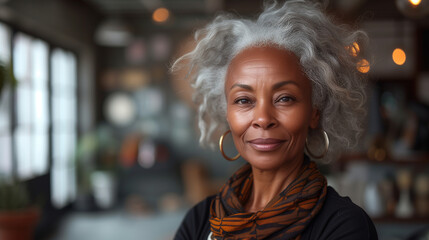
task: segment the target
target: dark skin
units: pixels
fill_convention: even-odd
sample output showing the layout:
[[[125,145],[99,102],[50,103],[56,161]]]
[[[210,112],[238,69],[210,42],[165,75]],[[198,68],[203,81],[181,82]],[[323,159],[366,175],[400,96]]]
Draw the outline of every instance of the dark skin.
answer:
[[[316,128],[319,121],[319,111],[312,105],[311,96],[311,83],[302,71],[298,60],[293,53],[271,46],[253,47],[244,50],[231,61],[226,76],[225,89],[227,104],[227,119],[236,148],[240,154],[252,167],[254,182],[251,195],[244,205],[246,212],[256,212],[264,209],[267,204],[296,178],[302,164],[305,141],[309,128]]]

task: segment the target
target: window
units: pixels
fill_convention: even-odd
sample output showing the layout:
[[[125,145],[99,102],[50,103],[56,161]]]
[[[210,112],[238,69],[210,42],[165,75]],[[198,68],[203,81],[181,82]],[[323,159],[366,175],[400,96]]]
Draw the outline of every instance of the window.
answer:
[[[18,82],[16,88],[7,87],[1,91],[0,100],[0,178],[9,178],[13,175],[22,180],[27,180],[46,174],[51,174],[51,193],[53,205],[59,208],[64,206],[74,200],[76,195],[74,156],[76,146],[77,134],[77,63],[76,56],[70,52],[60,48],[53,48],[45,41],[21,32],[12,33],[7,25],[0,23],[0,61],[8,64],[12,58],[15,76]]]

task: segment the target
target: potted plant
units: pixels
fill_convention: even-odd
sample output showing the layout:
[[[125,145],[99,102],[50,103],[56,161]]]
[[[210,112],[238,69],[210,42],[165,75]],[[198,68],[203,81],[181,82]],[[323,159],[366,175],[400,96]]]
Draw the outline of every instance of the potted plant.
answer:
[[[35,227],[39,218],[39,212],[37,208],[31,205],[26,187],[23,183],[15,181],[9,182],[0,182],[0,239],[15,240],[27,240],[33,239],[33,235]]]

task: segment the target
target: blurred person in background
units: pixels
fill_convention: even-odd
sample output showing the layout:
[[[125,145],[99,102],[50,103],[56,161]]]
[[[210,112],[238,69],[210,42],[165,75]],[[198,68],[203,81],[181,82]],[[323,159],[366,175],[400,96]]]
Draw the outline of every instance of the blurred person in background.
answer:
[[[176,233],[175,239],[377,239],[377,234],[372,222],[365,212],[346,197],[342,197],[331,187],[327,187],[327,182],[312,159],[320,159],[327,162],[338,157],[339,153],[353,146],[361,130],[361,117],[365,115],[363,107],[365,99],[365,77],[356,68],[367,40],[365,33],[334,24],[323,12],[318,4],[306,1],[293,0],[282,3],[267,3],[263,11],[255,21],[225,15],[219,16],[211,23],[196,33],[197,44],[194,50],[178,59],[172,67],[173,72],[184,67],[188,67],[190,79],[195,90],[194,98],[199,106],[199,127],[201,131],[200,143],[210,143],[213,134],[224,127],[225,132],[220,138],[219,145],[223,156],[228,160],[235,160],[241,156],[248,162],[231,177],[217,195],[208,197],[190,210]],[[235,158],[224,153],[224,139],[229,133],[239,154]],[[358,42],[362,49],[356,47]]]

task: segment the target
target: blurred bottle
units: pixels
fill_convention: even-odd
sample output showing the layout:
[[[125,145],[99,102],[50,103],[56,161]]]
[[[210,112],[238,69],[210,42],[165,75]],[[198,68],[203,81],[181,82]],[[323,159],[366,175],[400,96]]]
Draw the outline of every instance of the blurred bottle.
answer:
[[[381,194],[382,195],[383,203],[385,206],[385,215],[388,216],[393,216],[395,213],[396,204],[395,193],[395,185],[393,180],[388,177],[381,181],[379,185]]]
[[[369,182],[366,187],[365,189],[364,196],[364,207],[368,214],[372,217],[380,217],[384,215],[386,210],[386,204],[382,204],[386,201],[384,200],[377,182]]]
[[[425,174],[420,174],[416,179],[414,189],[415,187],[416,198],[415,200],[416,212],[419,217],[428,217],[429,215],[429,176]]]
[[[411,199],[411,195],[410,191],[411,189],[412,179],[411,172],[408,170],[399,170],[397,174],[397,182],[399,189],[399,194],[400,192],[399,198],[398,205],[397,203],[395,214],[398,218],[406,218],[410,217],[414,214],[414,210]]]

